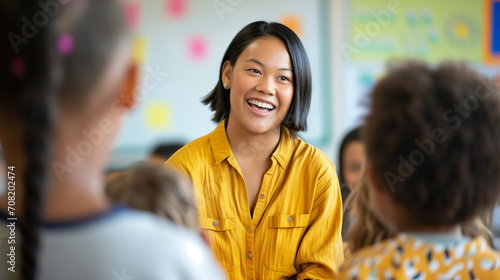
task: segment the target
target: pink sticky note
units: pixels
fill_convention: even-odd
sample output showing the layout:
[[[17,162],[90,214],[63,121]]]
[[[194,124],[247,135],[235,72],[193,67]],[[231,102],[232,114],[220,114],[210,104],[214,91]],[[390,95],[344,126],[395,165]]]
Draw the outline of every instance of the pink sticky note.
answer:
[[[198,35],[196,36],[192,36],[188,38],[187,43],[187,50],[188,58],[191,60],[196,61],[200,61],[206,58],[206,57],[208,53],[208,42],[207,38],[203,36]]]
[[[140,20],[140,8],[139,3],[133,2],[125,2],[124,5],[128,26],[131,29],[136,29],[139,24]]]
[[[185,16],[187,12],[187,7],[188,5],[187,0],[165,0],[165,5],[167,13],[170,17],[175,18],[181,18]]]

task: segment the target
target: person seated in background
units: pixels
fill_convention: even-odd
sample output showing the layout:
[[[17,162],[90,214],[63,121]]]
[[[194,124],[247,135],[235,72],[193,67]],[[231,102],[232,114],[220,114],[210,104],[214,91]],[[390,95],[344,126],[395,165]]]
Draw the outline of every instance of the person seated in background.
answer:
[[[162,165],[178,150],[184,146],[184,144],[180,143],[163,143],[156,146],[155,147],[151,152],[147,161],[154,164],[158,164]]]
[[[500,254],[492,249],[483,237],[471,239],[462,234],[462,225],[484,215],[493,208],[500,195],[500,93],[497,85],[462,63],[447,62],[433,68],[424,63],[414,61],[393,64],[387,75],[379,81],[371,93],[369,111],[362,129],[362,136],[368,156],[367,185],[371,209],[382,224],[397,235],[375,245],[364,248],[352,256],[340,269],[338,279],[500,279]]]
[[[160,165],[145,164],[131,167],[121,173],[118,177],[111,181],[106,186],[106,194],[113,200],[125,206],[138,210],[148,211],[167,219],[177,224],[185,226],[199,232],[199,224],[193,188],[191,184],[175,171],[167,168],[164,168]]]
[[[127,158],[126,163],[131,159],[135,158],[134,162],[129,162],[128,164],[124,164],[124,161],[120,161],[119,164],[114,165],[110,165],[106,171],[106,175],[105,182],[108,183],[118,177],[129,168],[138,165],[144,165],[145,163],[149,163],[158,165],[162,165],[179,149],[183,147],[183,143],[164,143],[156,146],[153,149],[147,156],[145,159],[141,156],[134,155],[134,157]]]
[[[344,244],[344,249],[346,248],[347,243],[347,231],[349,227],[354,221],[356,210],[346,199],[352,191],[355,188],[359,185],[364,175],[366,166],[366,162],[365,147],[360,137],[360,128],[358,126],[346,134],[341,143],[338,156],[339,167],[338,174],[341,191],[343,211],[342,237]],[[344,254],[348,253],[345,249]]]
[[[375,244],[395,235],[395,234],[391,232],[378,220],[373,211],[371,211],[369,203],[369,196],[368,189],[366,185],[366,176],[365,176],[355,190],[352,191],[346,200],[346,204],[350,206],[349,208],[356,208],[356,214],[349,226],[345,231],[345,246],[344,251],[345,259],[348,260],[354,252],[355,253],[362,248]]]
[[[365,145],[361,140],[360,131],[360,127],[356,127],[346,134],[341,143],[338,156],[339,167],[338,174],[341,188],[347,188],[349,191],[355,188],[361,183],[366,167],[366,162]],[[343,202],[346,200],[343,196]]]

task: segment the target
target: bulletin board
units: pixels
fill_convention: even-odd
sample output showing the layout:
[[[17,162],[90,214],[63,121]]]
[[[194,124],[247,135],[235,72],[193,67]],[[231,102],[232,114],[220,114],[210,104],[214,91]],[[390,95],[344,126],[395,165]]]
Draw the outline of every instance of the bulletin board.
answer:
[[[390,58],[399,57],[413,57],[425,59],[430,62],[439,62],[446,58],[464,60],[475,63],[482,62],[483,43],[482,36],[484,11],[482,0],[444,0],[436,1],[422,0],[418,1],[402,0],[355,0],[349,1],[352,5],[350,11],[350,24],[353,31],[348,41],[355,52],[351,58],[356,61],[384,61]]]
[[[299,136],[312,144],[320,147],[328,142],[331,134],[329,99],[329,58],[325,56],[328,41],[327,0],[304,1],[300,0],[277,0],[273,1],[257,0],[250,1],[236,0],[127,0],[125,6],[127,16],[135,37],[136,49],[134,56],[137,61],[142,61],[142,82],[138,91],[138,103],[135,109],[125,118],[124,125],[115,147],[118,151],[140,147],[147,149],[160,142],[181,141],[185,143],[210,133],[217,125],[211,121],[212,112],[199,101],[211,91],[217,82],[219,69],[223,54],[232,39],[245,25],[256,20],[277,21],[284,23],[299,35],[308,53],[312,69],[313,83],[313,92],[312,103],[308,121],[309,130]]]
[[[403,58],[417,58],[432,63],[438,63],[449,59],[467,62],[486,77],[500,81],[500,0],[421,0],[417,1],[407,0],[343,0],[345,16],[344,20],[346,33],[340,47],[344,57],[343,72],[343,92],[348,93],[343,96],[343,126],[349,128],[362,124],[367,108],[367,95],[379,78],[385,74],[387,60]]]

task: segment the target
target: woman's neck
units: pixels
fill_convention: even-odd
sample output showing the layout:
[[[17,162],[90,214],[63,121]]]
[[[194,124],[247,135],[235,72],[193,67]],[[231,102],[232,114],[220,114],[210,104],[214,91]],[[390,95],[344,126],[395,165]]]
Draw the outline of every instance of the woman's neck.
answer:
[[[280,140],[281,129],[280,127],[267,133],[258,134],[254,134],[245,129],[227,121],[226,126],[226,132],[229,144],[233,155],[238,158],[255,159],[269,159],[277,147]]]

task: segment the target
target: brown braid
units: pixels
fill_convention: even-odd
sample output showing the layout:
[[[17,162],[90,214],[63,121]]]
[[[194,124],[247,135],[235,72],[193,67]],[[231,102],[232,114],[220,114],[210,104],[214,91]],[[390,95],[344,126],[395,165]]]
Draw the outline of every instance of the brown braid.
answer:
[[[24,212],[20,224],[23,243],[21,249],[23,260],[22,271],[23,279],[28,280],[36,279],[37,267],[37,255],[39,247],[39,229],[41,224],[47,189],[50,185],[50,179],[49,168],[53,152],[53,138],[55,99],[55,87],[53,73],[53,66],[55,45],[51,17],[47,25],[38,29],[37,35],[32,38],[28,44],[21,49],[26,67],[26,74],[24,80],[23,96],[28,96],[22,104],[24,128],[24,147],[26,152],[27,164],[23,173],[25,194],[24,199]],[[23,1],[19,9],[29,20],[40,9],[36,1]]]

